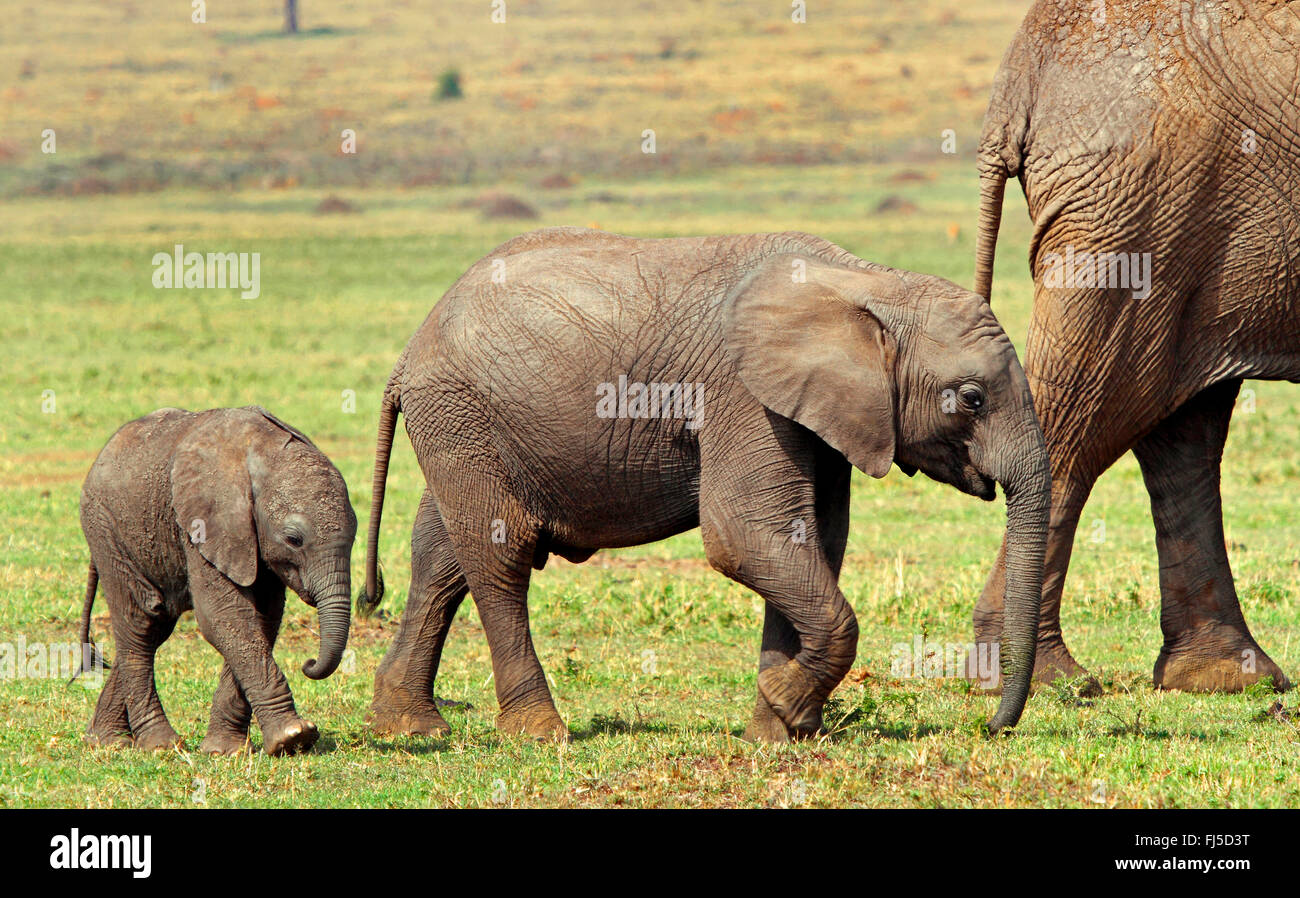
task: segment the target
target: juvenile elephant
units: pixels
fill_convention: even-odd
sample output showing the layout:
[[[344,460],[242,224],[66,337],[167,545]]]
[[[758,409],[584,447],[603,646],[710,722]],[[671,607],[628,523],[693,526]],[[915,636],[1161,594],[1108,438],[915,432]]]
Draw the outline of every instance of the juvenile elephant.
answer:
[[[553,553],[579,563],[601,548],[644,544],[699,526],[710,565],[766,599],[756,710],[747,736],[777,742],[818,732],[824,702],[856,656],[857,620],[837,585],[847,536],[850,464],[881,478],[895,462],[990,501],[1003,484],[1009,518],[1008,635],[1002,658],[1009,684],[990,728],[1013,726],[1022,712],[1032,666],[1049,486],[1046,458],[1028,389],[1013,349],[984,300],[946,281],[867,263],[823,239],[796,233],[675,239],[633,239],[590,230],[562,228],[533,232],[509,241],[470,268],[436,305],[398,360],[383,395],[361,611],[378,603],[377,544],[396,415],[401,411],[427,483],[413,528],[411,589],[399,631],[377,673],[370,723],[380,732],[444,734],[450,730],[433,704],[434,679],[447,630],[466,591],[473,594],[489,642],[503,732],[566,737],[531,641],[526,603],[530,574]]]
[[[154,656],[184,610],[192,608],[201,633],[225,658],[201,752],[234,753],[246,748],[251,714],[256,713],[267,754],[290,753],[310,748],[319,736],[315,725],[299,717],[287,682],[271,654],[283,614],[285,585],[319,610],[320,654],[302,667],[306,676],[319,680],[334,672],[346,647],[350,622],[350,555],[357,525],[342,476],[307,437],[259,407],[197,412],[166,407],[125,425],[110,439],[91,468],[81,495],[81,522],[92,556],[81,626],[82,647],[90,646],[90,616],[98,582],[102,583],[110,611],[117,653],[91,722],[87,739],[100,744],[123,742],[147,749],[165,748],[181,741],[165,716],[154,682]]]
[[[978,155],[982,188],[975,291],[988,298],[1006,179],[1019,177],[1034,225],[1029,260],[1036,287],[1025,365],[1051,460],[1053,492],[1036,676],[1046,680],[1085,673],[1064,643],[1058,614],[1077,523],[1096,478],[1130,448],[1136,454],[1150,496],[1159,558],[1163,644],[1152,673],[1156,687],[1193,691],[1237,691],[1267,676],[1282,690],[1290,681],[1251,636],[1239,604],[1225,546],[1219,485],[1220,461],[1234,404],[1243,378],[1300,380],[1300,2],[1276,0],[1110,0],[1104,7],[1068,0],[1039,0],[1029,11],[996,76]],[[973,616],[977,642],[996,643],[1002,633],[1004,564],[1000,555]]]

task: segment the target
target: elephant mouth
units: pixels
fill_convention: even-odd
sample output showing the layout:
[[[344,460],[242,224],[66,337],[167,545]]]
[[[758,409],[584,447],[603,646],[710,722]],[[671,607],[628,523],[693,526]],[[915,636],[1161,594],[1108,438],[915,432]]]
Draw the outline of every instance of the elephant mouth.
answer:
[[[967,466],[963,473],[964,477],[953,485],[968,494],[979,498],[985,501],[993,501],[996,497],[996,480],[971,467]]]

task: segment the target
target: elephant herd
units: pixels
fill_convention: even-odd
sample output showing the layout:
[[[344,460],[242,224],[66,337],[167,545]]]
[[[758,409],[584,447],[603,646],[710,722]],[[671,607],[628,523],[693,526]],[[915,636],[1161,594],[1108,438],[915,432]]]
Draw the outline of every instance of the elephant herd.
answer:
[[[376,674],[369,723],[377,732],[446,735],[433,687],[447,631],[464,597],[472,594],[489,644],[502,731],[556,740],[568,736],[532,644],[526,603],[530,577],[553,554],[578,563],[601,549],[642,544],[698,527],[710,566],[763,596],[765,606],[755,709],[746,737],[779,742],[819,732],[823,705],[855,659],[858,623],[838,584],[847,535],[850,468],[881,478],[895,464],[989,501],[1000,483],[1007,502],[1006,536],[973,615],[977,642],[1001,656],[1003,691],[990,731],[1016,725],[1033,681],[1085,674],[1064,644],[1058,615],[1075,529],[1094,481],[1128,449],[1136,453],[1151,500],[1159,556],[1163,644],[1153,672],[1157,688],[1233,692],[1268,677],[1278,690],[1291,684],[1251,636],[1238,603],[1224,543],[1218,465],[1243,378],[1300,380],[1300,5],[1296,0],[1110,0],[1038,0],[1028,14],[998,70],[978,154],[981,187],[975,293],[933,276],[885,268],[805,233],[641,240],[577,228],[535,230],[502,244],[469,269],[433,308],[397,360],[382,396],[360,615],[379,604],[378,540],[393,433],[401,414],[425,480],[412,535],[412,578],[400,627]],[[154,687],[153,656],[186,609],[225,659],[203,751],[242,752],[254,714],[270,754],[309,749],[319,732],[300,716],[272,653],[288,587],[319,610],[320,651],[303,672],[320,679],[336,669],[349,637],[350,556],[357,526],[342,476],[307,436],[259,407],[194,413],[166,408],[123,426],[99,454],[82,490],[81,521],[92,556],[80,640],[90,646],[89,617],[98,586],[109,602],[116,653],[87,738],[154,749],[177,742]],[[1019,178],[1034,226],[1029,261],[1036,292],[1023,368],[989,304],[1005,182]]]

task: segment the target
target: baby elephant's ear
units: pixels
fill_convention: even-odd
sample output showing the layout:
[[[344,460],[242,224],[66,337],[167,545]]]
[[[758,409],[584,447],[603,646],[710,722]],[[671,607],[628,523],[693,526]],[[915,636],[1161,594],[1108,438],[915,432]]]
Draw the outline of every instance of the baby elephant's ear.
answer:
[[[894,364],[896,341],[868,309],[870,294],[889,275],[854,271],[795,256],[784,255],[770,259],[741,282],[728,299],[725,332],[727,349],[746,388],[767,408],[810,429],[862,471],[876,478],[885,476],[893,462],[896,442]]]
[[[200,427],[184,439],[177,450],[171,470],[172,503],[177,524],[203,557],[234,583],[246,587],[255,581],[258,568],[258,547],[253,514],[252,486],[247,464],[248,445],[238,434],[217,432]]]

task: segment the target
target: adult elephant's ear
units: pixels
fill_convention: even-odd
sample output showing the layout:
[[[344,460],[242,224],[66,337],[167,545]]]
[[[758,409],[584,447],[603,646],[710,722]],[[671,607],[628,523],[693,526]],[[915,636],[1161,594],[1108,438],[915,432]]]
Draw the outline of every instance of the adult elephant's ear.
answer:
[[[176,522],[201,555],[234,583],[246,587],[255,581],[258,568],[258,547],[253,512],[252,485],[247,463],[248,443],[243,434],[198,427],[179,444],[171,469],[172,502]]]
[[[727,298],[725,342],[745,387],[767,408],[810,429],[865,473],[877,478],[885,476],[893,461],[896,442],[894,363],[897,343],[868,306],[892,289],[889,274],[853,270],[794,255],[772,257],[743,280]]]

